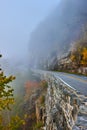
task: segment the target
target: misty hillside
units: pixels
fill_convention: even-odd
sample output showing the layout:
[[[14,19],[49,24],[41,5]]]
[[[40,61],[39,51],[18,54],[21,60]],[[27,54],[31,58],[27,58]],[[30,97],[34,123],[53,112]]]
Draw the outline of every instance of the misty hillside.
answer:
[[[44,21],[40,23],[36,29],[32,32],[29,44],[30,46],[29,50],[30,54],[30,55],[34,61],[35,62],[37,58],[37,57],[42,58],[42,57],[46,58],[48,56],[53,53],[57,54],[59,56],[64,53],[66,53],[69,49],[71,43],[75,40],[79,38],[80,33],[82,29],[87,23],[87,0],[61,0],[60,4],[56,7],[56,8]]]

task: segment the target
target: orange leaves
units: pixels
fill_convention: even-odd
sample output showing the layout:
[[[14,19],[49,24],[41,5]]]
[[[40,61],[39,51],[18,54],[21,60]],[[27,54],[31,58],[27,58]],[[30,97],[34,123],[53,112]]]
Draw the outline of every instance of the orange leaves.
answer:
[[[28,99],[32,93],[34,93],[37,89],[42,88],[40,89],[47,88],[47,82],[45,80],[39,81],[41,82],[35,81],[30,80],[26,82],[25,85],[25,93],[26,91],[25,98],[27,98]]]
[[[26,89],[29,88],[34,88],[35,86],[35,88],[39,86],[39,83],[35,81],[28,81],[25,83],[25,87]]]
[[[26,93],[25,97],[28,98],[29,98],[30,95],[34,92],[35,92],[36,89],[40,87],[40,83],[39,83],[35,81],[27,81],[25,84],[25,89]]]

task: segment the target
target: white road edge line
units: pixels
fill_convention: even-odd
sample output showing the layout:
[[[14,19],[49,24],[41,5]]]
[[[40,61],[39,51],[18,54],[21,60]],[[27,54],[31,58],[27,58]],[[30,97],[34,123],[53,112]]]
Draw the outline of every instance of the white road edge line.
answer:
[[[58,76],[55,77],[57,77],[66,85],[72,89],[76,91],[77,91],[77,90],[67,83],[62,79]]]

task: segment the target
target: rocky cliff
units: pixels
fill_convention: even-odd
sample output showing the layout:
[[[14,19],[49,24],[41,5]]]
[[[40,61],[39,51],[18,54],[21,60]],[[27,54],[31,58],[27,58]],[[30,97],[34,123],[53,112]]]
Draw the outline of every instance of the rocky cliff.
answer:
[[[57,55],[59,57],[63,54],[67,52],[69,50],[70,46],[71,43],[77,39],[78,39],[81,33],[82,28],[87,24],[87,0],[61,0],[61,1],[54,11],[42,22],[38,25],[36,29],[32,32],[29,44],[29,48],[30,58],[33,63],[38,65],[44,62],[46,62],[46,59],[49,59],[49,62],[51,62],[50,60]]]

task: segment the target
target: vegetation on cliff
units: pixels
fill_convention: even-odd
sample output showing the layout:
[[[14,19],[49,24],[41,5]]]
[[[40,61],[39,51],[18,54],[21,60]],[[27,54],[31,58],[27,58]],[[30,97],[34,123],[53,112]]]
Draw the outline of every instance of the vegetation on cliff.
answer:
[[[74,43],[71,49],[71,58],[72,62],[77,63],[75,64],[79,67],[84,66],[82,67],[87,67],[87,31],[86,31],[81,39]]]
[[[53,62],[55,64],[51,64],[47,69],[54,70],[62,71],[64,72],[68,72],[80,74],[84,74],[87,75],[87,31],[85,27],[84,33],[83,31],[79,39],[71,44],[71,47],[68,53],[66,53],[58,59],[56,56]]]

